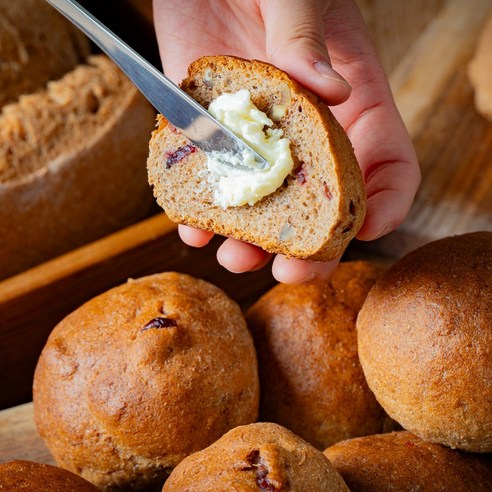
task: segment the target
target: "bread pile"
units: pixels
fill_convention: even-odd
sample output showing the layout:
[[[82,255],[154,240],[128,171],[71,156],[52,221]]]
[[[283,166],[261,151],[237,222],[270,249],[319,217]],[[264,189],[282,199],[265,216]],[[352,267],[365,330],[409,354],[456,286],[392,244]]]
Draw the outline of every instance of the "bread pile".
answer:
[[[439,484],[441,491],[452,485],[458,490],[491,490],[492,482],[488,453],[492,453],[492,233],[485,232],[444,239],[417,249],[388,269],[370,262],[343,262],[330,280],[315,286],[277,286],[258,300],[244,316],[235,302],[213,284],[179,273],[164,273],[129,281],[87,302],[62,321],[52,332],[36,367],[33,395],[36,425],[59,465],[80,475],[104,490],[187,490],[334,491],[351,490],[419,490]],[[257,106],[265,112],[282,107],[276,123],[290,138],[296,167],[278,190],[253,205],[222,209],[216,205],[202,180],[205,156],[162,118],[150,144],[149,175],[157,198],[173,219],[252,242],[268,250],[311,259],[328,259],[339,254],[360,227],[364,213],[363,184],[348,140],[324,106],[280,71],[269,65],[227,57],[208,57],[193,64],[183,87],[205,106],[222,91],[248,87]],[[385,435],[400,425],[406,430]],[[457,450],[483,453],[480,457]]]
[[[60,323],[51,334],[38,363],[34,384],[34,404],[37,427],[58,463],[106,490],[159,490],[167,476],[163,490],[347,490],[342,477],[351,490],[406,491],[417,490],[489,490],[492,486],[491,404],[492,356],[492,233],[482,232],[447,238],[419,248],[389,268],[363,261],[342,263],[329,281],[318,285],[294,286],[278,285],[257,301],[244,316],[236,304],[215,286],[183,274],[165,273],[133,280],[86,303]],[[406,430],[387,433],[401,425]]]
[[[150,209],[152,198],[145,176],[145,160],[147,155],[148,133],[152,127],[155,113],[137,90],[112,62],[102,55],[89,56],[89,43],[73,26],[42,0],[0,1],[0,165],[0,280],[129,224],[143,217]]]

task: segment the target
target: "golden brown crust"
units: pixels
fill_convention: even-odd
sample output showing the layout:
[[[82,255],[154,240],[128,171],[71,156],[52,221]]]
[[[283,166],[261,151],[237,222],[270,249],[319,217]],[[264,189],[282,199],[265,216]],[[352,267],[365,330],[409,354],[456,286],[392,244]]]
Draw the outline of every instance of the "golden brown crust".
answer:
[[[341,263],[328,281],[314,285],[277,285],[256,302],[247,313],[247,321],[253,335],[258,356],[261,392],[260,420],[276,422],[287,427],[319,449],[323,449],[336,442],[351,437],[382,432],[386,421],[386,415],[367,386],[358,358],[355,320],[369,290],[385,269],[382,265],[362,261]]]
[[[359,315],[357,326],[358,332],[359,356],[368,384],[387,413],[406,429],[427,440],[470,451],[485,452],[492,451],[492,336],[492,232],[478,232],[443,239],[428,244],[408,254],[393,266],[373,287]]]
[[[201,170],[206,169],[206,155],[198,150],[185,157],[181,162],[166,169],[166,157],[190,142],[160,117],[158,128],[152,135],[148,165],[149,181],[153,186],[156,199],[172,220],[256,244],[271,252],[322,261],[331,259],[340,254],[361,227],[365,214],[365,192],[360,171],[349,140],[325,104],[289,77],[286,73],[267,63],[226,56],[202,57],[190,65],[188,78],[183,81],[182,88],[205,107],[223,92],[234,92],[243,88],[249,89],[254,105],[269,115],[276,104],[285,104],[285,114],[276,124],[290,141],[294,160],[294,171],[286,179],[283,186],[252,206],[230,207],[224,211],[213,202],[213,191],[199,175]]]
[[[34,381],[34,412],[38,428],[58,464],[80,474],[99,486],[109,489],[117,486],[149,489],[151,485],[162,484],[169,471],[186,456],[207,446],[232,427],[256,421],[259,395],[256,358],[252,340],[239,307],[218,288],[206,282],[179,273],[165,273],[130,281],[91,300],[63,320],[52,332],[37,365]]]
[[[164,485],[163,492],[210,492],[228,492],[232,491],[251,492],[271,491],[280,492],[307,490],[305,491],[327,492],[348,491],[347,486],[322,453],[283,427],[270,423],[258,423],[234,428],[209,447],[188,457],[179,464]]]
[[[0,490],[5,491],[13,491],[38,492],[42,490],[48,490],[51,492],[97,492],[99,489],[91,483],[69,471],[54,466],[22,460],[18,460],[0,464]]]
[[[486,492],[492,490],[492,460],[490,456],[477,455],[455,451],[440,445],[423,441],[409,432],[403,431],[386,434],[361,437],[344,441],[329,447],[324,453],[344,479],[352,492],[408,492],[421,491]]]

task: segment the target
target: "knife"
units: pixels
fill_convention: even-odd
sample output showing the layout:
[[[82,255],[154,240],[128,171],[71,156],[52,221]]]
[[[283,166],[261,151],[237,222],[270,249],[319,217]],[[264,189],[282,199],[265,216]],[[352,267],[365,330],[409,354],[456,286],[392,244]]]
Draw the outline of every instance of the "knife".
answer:
[[[206,152],[225,151],[241,154],[245,149],[252,153],[261,168],[267,167],[267,163],[263,157],[218,121],[204,108],[163,74],[154,67],[111,31],[75,0],[45,0],[61,13],[98,45],[121,69],[156,109],[191,141]]]

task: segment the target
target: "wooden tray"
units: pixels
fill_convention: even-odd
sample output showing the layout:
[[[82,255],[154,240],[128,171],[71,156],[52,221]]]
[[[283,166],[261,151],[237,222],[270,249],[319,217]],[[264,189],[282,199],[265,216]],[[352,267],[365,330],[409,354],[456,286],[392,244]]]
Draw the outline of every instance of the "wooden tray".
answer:
[[[347,254],[348,259],[381,257],[394,259],[424,242],[447,235],[482,229],[492,229],[492,125],[477,114],[474,107],[471,88],[466,77],[466,65],[472,54],[481,26],[492,7],[490,0],[418,0],[402,4],[393,0],[359,0],[365,14],[386,12],[386,17],[372,16],[373,35],[380,49],[391,45],[391,50],[384,59],[391,68],[391,81],[397,103],[416,146],[423,172],[423,185],[408,219],[398,231],[383,239],[370,244],[354,242]],[[204,249],[192,249],[180,243],[175,227],[162,213],[145,221],[0,283],[0,409],[30,401],[32,377],[37,358],[51,329],[68,313],[93,296],[127,279],[166,270],[186,272],[214,282],[245,307],[275,283],[268,268],[251,274],[236,275],[226,272],[214,261],[219,239]],[[0,462],[20,458],[50,463],[52,459],[37,435],[32,418],[32,406],[28,403],[0,412]],[[405,40],[399,39],[400,53],[385,34],[389,25],[391,36],[401,36],[408,31],[404,23],[411,19],[419,23]],[[399,7],[406,9],[403,16]]]

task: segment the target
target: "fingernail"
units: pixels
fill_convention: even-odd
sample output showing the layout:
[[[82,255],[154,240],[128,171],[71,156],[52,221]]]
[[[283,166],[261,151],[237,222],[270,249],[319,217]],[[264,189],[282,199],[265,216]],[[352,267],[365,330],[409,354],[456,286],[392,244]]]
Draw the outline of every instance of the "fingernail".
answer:
[[[383,236],[384,236],[390,232],[393,231],[394,228],[392,223],[387,223],[385,224],[384,224],[375,236],[374,239],[377,239]]]
[[[313,62],[313,66],[320,76],[327,79],[343,83],[350,88],[351,88],[350,84],[337,72],[334,70],[328,62],[321,61],[319,62]]]
[[[317,278],[317,274],[314,272],[312,272],[304,278],[299,281],[299,284],[308,284],[315,283],[315,282]]]

